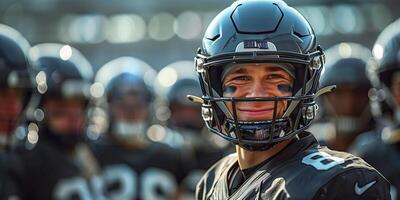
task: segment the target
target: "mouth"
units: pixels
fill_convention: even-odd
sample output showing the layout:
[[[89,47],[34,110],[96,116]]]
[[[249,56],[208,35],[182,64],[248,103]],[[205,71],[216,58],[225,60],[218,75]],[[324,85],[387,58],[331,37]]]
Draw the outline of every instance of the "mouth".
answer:
[[[238,108],[238,116],[244,120],[249,119],[257,119],[261,118],[266,119],[271,119],[273,115],[274,109],[272,108]]]

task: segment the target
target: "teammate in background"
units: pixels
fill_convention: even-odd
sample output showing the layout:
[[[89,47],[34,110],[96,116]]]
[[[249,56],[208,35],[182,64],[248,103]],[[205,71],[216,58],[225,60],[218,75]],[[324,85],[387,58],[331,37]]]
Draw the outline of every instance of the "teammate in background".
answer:
[[[337,85],[335,92],[329,93],[322,97],[321,103],[319,107],[320,111],[321,119],[315,121],[308,130],[314,133],[319,142],[326,142],[327,146],[335,150],[346,151],[353,142],[356,137],[363,132],[373,129],[375,124],[371,114],[369,105],[368,92],[371,87],[371,85],[367,77],[366,65],[371,56],[370,50],[360,44],[350,43],[340,43],[328,49],[325,54],[326,60],[325,68],[321,75],[320,84],[321,88],[331,85]]]
[[[156,73],[151,67],[142,61],[132,57],[122,57],[110,61],[100,68],[96,75],[94,86],[102,91],[97,96],[96,105],[108,114],[108,127],[106,130],[105,137],[99,142],[94,147],[96,154],[102,167],[102,177],[104,180],[104,196],[108,199],[118,200],[123,199],[129,200],[138,199],[153,200],[171,199],[176,197],[178,186],[187,173],[184,167],[185,162],[179,151],[164,144],[150,141],[148,137],[158,138],[162,137],[162,133],[156,132],[148,129],[151,123],[153,117],[153,90],[152,86]]]
[[[25,117],[23,112],[29,101],[33,88],[33,84],[30,73],[32,72],[30,61],[28,57],[28,53],[30,46],[28,42],[19,32],[8,26],[0,24],[0,153],[10,149],[15,145],[17,137],[24,137],[25,129],[21,127],[22,128],[16,130],[16,127],[23,121]]]
[[[167,134],[179,134],[183,139],[183,143],[180,148],[181,151],[188,153],[193,162],[189,173],[182,185],[183,193],[180,199],[193,199],[197,183],[206,170],[210,167],[217,161],[227,154],[229,143],[216,135],[209,133],[207,128],[204,126],[204,122],[201,117],[201,105],[191,102],[186,98],[187,94],[194,94],[201,97],[201,91],[197,75],[193,70],[193,61],[178,61],[164,67],[157,75],[156,88],[157,93],[163,100],[167,104],[169,117],[165,119],[167,128],[165,127]],[[169,82],[171,75],[176,78]],[[163,105],[158,107],[164,109]]]
[[[236,153],[222,159],[209,169],[197,186],[196,199],[390,199],[389,184],[383,176],[361,159],[350,154],[331,150],[320,146],[312,134],[305,131],[315,117],[316,109],[315,99],[320,95],[333,89],[329,86],[318,90],[319,77],[323,68],[324,58],[322,49],[317,46],[316,38],[310,25],[299,12],[279,0],[239,0],[218,14],[208,27],[203,40],[203,44],[196,57],[196,69],[201,77],[200,82],[203,93],[202,97],[189,96],[194,101],[202,103],[202,115],[208,128],[213,132],[236,144]]]
[[[374,61],[368,65],[369,78],[374,88],[370,93],[371,105],[379,105],[374,109],[381,112],[381,118],[391,118],[392,124],[382,129],[378,129],[363,134],[358,137],[351,149],[353,153],[360,156],[377,169],[389,180],[392,186],[391,189],[392,199],[400,199],[400,139],[400,49],[400,18],[382,31],[374,45],[373,51]],[[391,112],[391,117],[386,115]],[[386,106],[389,110],[385,109]]]
[[[29,53],[37,73],[35,77],[37,89],[33,96],[34,100],[28,109],[32,110],[34,119],[39,125],[30,123],[27,138],[30,146],[17,148],[13,152],[14,159],[8,163],[7,178],[3,180],[7,188],[7,193],[0,199],[13,199],[46,200],[81,199],[85,200],[94,199],[99,199],[92,194],[92,185],[95,181],[96,169],[96,163],[90,153],[89,149],[84,143],[84,127],[89,91],[93,75],[92,67],[79,51],[67,45],[48,43],[33,46]]]
[[[33,83],[31,77],[32,69],[28,53],[30,46],[27,40],[16,30],[6,25],[0,24],[0,197],[6,196],[7,192],[10,190],[6,181],[7,175],[7,167],[12,158],[10,158],[9,153],[16,146],[18,137],[23,138],[26,130],[23,126],[25,115],[24,109],[27,107],[33,88],[32,89]]]

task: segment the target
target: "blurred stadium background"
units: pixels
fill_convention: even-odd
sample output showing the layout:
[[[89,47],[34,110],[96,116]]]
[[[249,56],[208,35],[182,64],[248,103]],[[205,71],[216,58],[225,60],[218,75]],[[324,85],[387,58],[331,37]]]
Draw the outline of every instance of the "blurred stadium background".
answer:
[[[96,70],[105,63],[117,57],[124,56],[133,56],[143,60],[158,70],[171,63],[180,60],[192,60],[196,50],[201,43],[202,34],[213,17],[221,10],[231,4],[234,0],[111,0],[0,0],[0,22],[16,28],[29,40],[32,45],[44,42],[60,42],[70,44],[82,51],[92,64]],[[357,42],[371,48],[379,32],[391,22],[400,17],[400,1],[396,0],[286,0],[288,4],[295,7],[307,18],[314,28],[322,47],[326,49],[333,45],[343,41]]]

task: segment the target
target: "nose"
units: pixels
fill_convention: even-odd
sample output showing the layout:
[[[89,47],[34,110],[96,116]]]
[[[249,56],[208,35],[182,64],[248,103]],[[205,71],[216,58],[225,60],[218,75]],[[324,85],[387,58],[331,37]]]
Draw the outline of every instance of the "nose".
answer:
[[[268,91],[267,87],[260,81],[255,81],[250,89],[249,93],[248,93],[247,97],[267,97],[271,96],[270,91]]]

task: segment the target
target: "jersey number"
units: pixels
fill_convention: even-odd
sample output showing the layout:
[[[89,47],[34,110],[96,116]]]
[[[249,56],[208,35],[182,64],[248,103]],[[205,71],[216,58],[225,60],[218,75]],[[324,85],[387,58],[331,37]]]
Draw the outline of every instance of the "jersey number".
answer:
[[[170,199],[177,186],[174,176],[169,172],[161,169],[153,168],[146,169],[140,176],[128,166],[124,165],[114,165],[104,169],[102,176],[91,178],[89,185],[83,177],[77,177],[60,181],[56,186],[54,192],[54,199],[61,200],[71,199],[73,197],[82,200],[103,200],[107,199],[114,200],[127,200],[136,199],[138,196],[140,199],[157,200]]]
[[[329,154],[325,152],[316,152],[306,156],[302,159],[302,163],[307,164],[305,165],[310,165],[317,169],[318,170],[327,170],[337,165],[344,163],[344,159],[342,158],[336,157]]]

